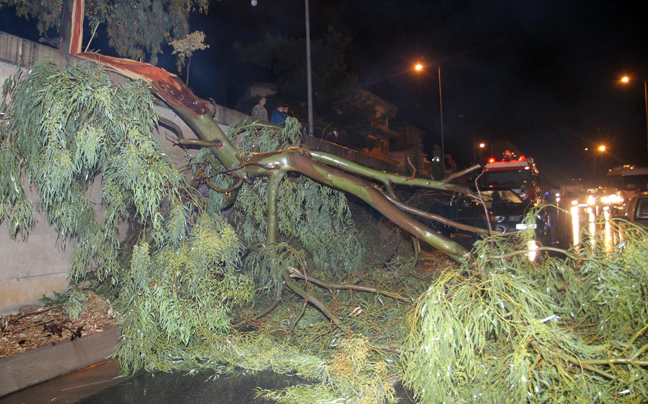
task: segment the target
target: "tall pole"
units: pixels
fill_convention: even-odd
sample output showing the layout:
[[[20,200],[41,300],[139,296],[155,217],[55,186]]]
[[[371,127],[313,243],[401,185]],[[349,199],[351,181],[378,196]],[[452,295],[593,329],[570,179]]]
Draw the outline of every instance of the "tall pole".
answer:
[[[307,97],[308,119],[308,135],[313,137],[313,112],[312,89],[311,55],[310,27],[309,10],[309,0],[305,0],[305,10],[306,32],[306,41],[307,63]]]
[[[644,80],[644,94],[645,100],[646,118],[646,122],[647,140],[647,152],[648,150],[648,85],[646,80]]]
[[[646,125],[647,145],[647,152],[648,150],[648,84],[647,80],[643,80],[644,84],[644,91],[645,111]],[[630,82],[631,81],[633,81],[630,76],[625,76],[621,78],[621,82],[626,84]]]
[[[445,162],[444,139],[443,115],[442,98],[441,74],[440,65],[437,65],[438,73],[439,89],[440,121],[441,146],[441,162],[445,172]]]

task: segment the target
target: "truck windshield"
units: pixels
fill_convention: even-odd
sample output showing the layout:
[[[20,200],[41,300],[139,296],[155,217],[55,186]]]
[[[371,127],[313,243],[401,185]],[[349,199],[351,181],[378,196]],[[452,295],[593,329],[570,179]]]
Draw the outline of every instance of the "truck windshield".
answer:
[[[640,189],[645,189],[648,184],[648,175],[612,175],[607,177],[608,187],[620,190],[632,191]]]
[[[482,177],[482,185],[486,188],[494,187],[503,188],[524,188],[531,187],[533,183],[532,174],[530,170],[508,170],[504,171],[486,171]]]

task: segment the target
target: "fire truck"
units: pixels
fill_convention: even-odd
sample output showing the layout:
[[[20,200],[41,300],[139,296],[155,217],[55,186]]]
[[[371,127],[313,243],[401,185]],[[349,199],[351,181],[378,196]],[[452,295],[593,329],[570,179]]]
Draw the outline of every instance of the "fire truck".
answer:
[[[512,190],[525,201],[532,203],[536,202],[540,194],[538,187],[538,171],[533,159],[522,156],[518,157],[507,151],[502,160],[497,161],[492,157],[484,168],[484,172],[480,179],[480,187],[485,190],[495,188]]]
[[[630,199],[635,192],[639,190],[646,190],[648,187],[648,168],[644,167],[637,167],[630,165],[625,165],[609,169],[607,176],[608,188],[618,191],[619,193],[626,201]]]

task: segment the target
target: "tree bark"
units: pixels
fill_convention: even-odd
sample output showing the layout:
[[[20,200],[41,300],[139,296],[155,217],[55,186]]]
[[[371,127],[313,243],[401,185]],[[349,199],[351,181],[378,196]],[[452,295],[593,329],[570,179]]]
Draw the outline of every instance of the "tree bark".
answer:
[[[284,173],[291,171],[298,172],[319,182],[354,195],[364,201],[384,215],[398,226],[420,240],[431,245],[457,261],[465,259],[468,255],[467,251],[459,244],[439,234],[403,211],[380,192],[376,184],[359,176],[381,182],[389,188],[393,184],[399,184],[472,194],[467,188],[458,185],[427,179],[405,177],[367,168],[342,158],[330,154],[304,148],[293,148],[267,153],[253,153],[240,150],[235,147],[212,118],[206,101],[195,96],[177,76],[149,64],[105,56],[94,53],[79,54],[79,56],[99,62],[104,66],[132,79],[139,79],[150,83],[156,95],[168,104],[191,128],[200,139],[207,144],[217,159],[228,169],[232,170],[229,174],[248,181],[260,176],[271,176],[271,187],[277,187]],[[277,220],[270,215],[267,238],[269,242],[276,241],[276,226],[271,225]],[[276,211],[276,193],[271,193],[268,203],[272,211]]]

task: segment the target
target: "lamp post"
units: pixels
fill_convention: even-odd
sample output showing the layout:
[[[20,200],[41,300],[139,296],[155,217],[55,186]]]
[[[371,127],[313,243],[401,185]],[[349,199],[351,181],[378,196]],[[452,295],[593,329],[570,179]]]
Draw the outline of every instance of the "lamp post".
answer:
[[[473,163],[478,163],[477,158],[477,151],[478,145],[476,141],[476,130],[475,121],[474,117],[471,117],[472,121],[472,127],[473,147]],[[466,118],[467,117],[463,115],[459,115],[458,117],[464,119],[462,118]]]
[[[645,108],[646,124],[647,146],[647,153],[648,151],[648,84],[646,80],[643,80],[644,86],[644,94]],[[629,76],[626,76],[622,77],[621,82],[626,84],[630,82],[631,78]]]
[[[436,65],[437,69],[439,89],[439,97],[440,119],[440,124],[441,146],[441,162],[445,171],[445,160],[444,139],[443,114],[442,93],[441,76],[441,72],[440,65]],[[422,71],[426,66],[420,63],[417,63],[414,68],[417,71]],[[430,66],[435,66],[433,65],[427,65]]]
[[[313,112],[312,89],[312,81],[311,58],[310,24],[309,9],[309,0],[305,0],[305,19],[306,41],[307,70],[307,98],[308,120],[308,135],[313,136]],[[258,4],[258,0],[251,0],[251,5],[255,6]]]
[[[606,146],[604,145],[600,145],[597,147],[592,149],[592,164],[593,162],[592,171],[592,186],[593,188],[596,184],[596,155],[597,151],[601,154],[606,151]],[[588,151],[590,150],[587,146],[584,151]]]
[[[313,112],[312,89],[312,82],[311,59],[310,25],[309,10],[309,0],[305,0],[305,11],[306,33],[306,40],[307,62],[307,97],[308,119],[308,135],[313,137]]]

